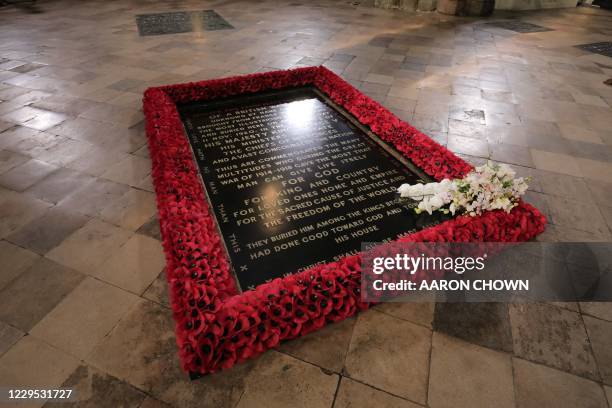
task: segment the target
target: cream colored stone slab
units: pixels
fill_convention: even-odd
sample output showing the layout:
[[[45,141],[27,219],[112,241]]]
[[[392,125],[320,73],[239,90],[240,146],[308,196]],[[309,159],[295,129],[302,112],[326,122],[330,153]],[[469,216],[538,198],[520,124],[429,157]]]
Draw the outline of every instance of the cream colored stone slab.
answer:
[[[100,104],[95,107],[82,113],[80,116],[87,119],[97,120],[129,127],[134,125],[143,120],[143,114],[137,109],[107,104]],[[111,99],[121,96],[122,92],[117,92],[114,97],[108,99],[107,102]]]
[[[574,157],[562,154],[548,152],[535,149],[530,149],[531,154],[534,165],[538,169],[581,177],[583,176],[583,172],[577,161]]]
[[[302,360],[338,373],[342,370],[352,334],[356,318],[350,318],[339,322],[329,325],[319,330],[294,340],[282,344],[279,350]]]
[[[60,206],[75,212],[92,216],[98,216],[103,209],[111,203],[118,199],[129,190],[129,186],[123,184],[119,184],[108,180],[96,178],[90,182],[86,182],[81,186],[58,203]]]
[[[606,399],[602,387],[595,382],[551,368],[519,359],[514,357],[513,361],[516,392],[516,408],[575,408],[579,407],[602,408],[607,408]]]
[[[126,314],[139,298],[125,291],[92,278],[86,278],[29,332],[34,336],[81,359],[85,358],[97,343],[113,328],[122,316]]]
[[[24,333],[20,330],[2,322],[0,322],[0,357],[14,345],[19,339],[23,337]]]
[[[410,301],[408,302],[388,302],[378,305],[375,310],[392,316],[400,319],[409,321],[426,327],[431,328],[434,315],[435,302],[420,302]]]
[[[338,375],[325,373],[317,367],[292,358],[274,351],[268,351],[255,362],[255,367],[245,379],[244,392],[235,408],[267,407],[274,408],[291,407],[326,408],[332,404],[339,379]]]
[[[82,364],[74,370],[62,385],[62,389],[72,389],[74,393],[74,397],[70,404],[79,407],[89,407],[93,408],[101,407],[140,408],[142,403],[146,396],[143,392],[124,382],[114,377],[88,366]]]
[[[576,159],[579,168],[584,177],[594,180],[603,181],[603,182],[612,183],[612,164],[607,162],[603,162],[594,160],[585,159],[581,158]]]
[[[582,126],[573,125],[573,124],[564,123],[559,125],[559,128],[563,137],[567,139],[597,144],[603,144],[603,142],[597,131],[591,130]]]
[[[0,174],[4,173],[15,167],[20,165],[28,161],[28,157],[22,154],[6,150],[0,150]]]
[[[0,275],[0,289],[1,289],[33,264],[40,257],[36,254],[6,241],[2,240],[0,242],[0,258],[1,262]]]
[[[127,155],[118,151],[96,146],[87,152],[66,164],[66,167],[94,176],[99,176],[105,172],[114,165],[127,157]]]
[[[599,374],[581,314],[548,304],[530,303],[522,304],[509,304],[509,311],[515,355],[535,362],[540,363],[595,380],[599,380]]]
[[[347,376],[393,394],[422,404],[426,402],[429,356],[431,345],[431,331],[420,326],[371,310],[360,315],[355,326],[349,350],[345,363],[345,372]]]
[[[135,189],[132,188],[118,200],[114,201],[101,212],[101,218],[109,222],[124,228],[132,230],[138,229],[154,215],[156,211],[156,206],[155,195],[149,192]]]
[[[334,405],[334,408],[369,408],[374,406],[378,407],[393,408],[418,408],[422,406],[401,398],[394,396],[361,383],[354,381],[347,377],[343,377],[341,381]]]
[[[49,389],[58,388],[69,375],[80,364],[77,359],[31,336],[26,336],[20,340],[6,353],[0,359],[0,384],[6,387],[17,388],[28,388]],[[31,401],[27,406],[32,407],[42,406],[45,401],[41,400]],[[27,405],[18,405],[22,407]]]
[[[93,145],[81,141],[69,139],[65,139],[55,144],[51,147],[41,152],[36,158],[40,160],[57,166],[64,166],[68,163],[85,154],[94,147]]]
[[[580,309],[582,313],[612,322],[612,302],[580,302]]]
[[[139,156],[129,155],[129,156],[109,168],[106,172],[102,174],[103,178],[111,180],[120,183],[136,186],[144,180],[151,171],[151,165],[150,160]]]
[[[17,229],[42,215],[52,205],[37,199],[16,193],[5,199],[0,199],[0,238],[5,237]]]
[[[103,263],[108,257],[117,252],[122,245],[128,240],[133,233],[96,219],[93,219],[80,229],[70,236],[61,244],[49,252],[46,257],[67,266],[84,273],[91,275],[97,267]]]
[[[556,225],[569,228],[574,227],[581,230],[590,232],[600,235],[610,234],[605,220],[598,207],[594,204],[585,203],[561,197],[553,196],[546,196],[546,199],[550,213],[550,222]]]
[[[161,244],[160,242],[152,238],[138,234],[135,234],[120,248],[109,254],[107,260],[98,267],[91,273],[95,276],[112,284],[137,294],[142,294],[158,275],[165,266],[165,259]]]
[[[598,319],[588,316],[583,316],[583,318],[591,344],[595,358],[602,380],[605,384],[612,385],[612,346],[610,348],[612,336],[612,322]]]
[[[433,336],[431,361],[429,381],[428,406],[432,408],[440,408],[449,407],[456,408],[487,407],[492,406],[514,408],[514,394],[512,372],[512,364],[510,355],[468,343],[437,332]]]
[[[32,159],[25,163],[14,168],[0,176],[0,185],[15,191],[23,191],[53,172],[57,169],[57,167],[41,161]]]

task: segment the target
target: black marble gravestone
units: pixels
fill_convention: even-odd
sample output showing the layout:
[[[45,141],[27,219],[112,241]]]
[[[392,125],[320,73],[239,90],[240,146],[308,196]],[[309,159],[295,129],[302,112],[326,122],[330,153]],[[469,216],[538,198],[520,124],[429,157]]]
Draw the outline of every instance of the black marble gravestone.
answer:
[[[302,270],[319,263],[333,261],[345,255],[358,252],[363,241],[386,241],[440,221],[440,216],[418,215],[396,196],[396,188],[403,183],[414,183],[427,178],[357,123],[350,115],[334,105],[313,88],[299,89],[179,106],[180,112],[211,204],[235,274],[242,289],[251,288],[267,280]]]
[[[226,20],[213,10],[204,10],[200,11],[182,11],[157,13],[137,15],[136,18],[137,27],[141,36],[146,36],[183,33],[202,30],[211,31],[234,28]]]
[[[486,23],[484,24],[491,26],[513,31],[520,33],[529,33],[542,32],[553,31],[552,29],[527,22],[518,20],[509,20],[507,21],[498,21]]]

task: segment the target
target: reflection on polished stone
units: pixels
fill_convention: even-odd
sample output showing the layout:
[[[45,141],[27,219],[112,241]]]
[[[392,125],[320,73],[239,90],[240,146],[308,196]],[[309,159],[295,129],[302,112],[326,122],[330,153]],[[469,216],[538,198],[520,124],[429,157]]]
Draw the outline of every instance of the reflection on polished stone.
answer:
[[[403,183],[416,183],[420,177],[313,90],[307,88],[205,103],[189,104],[180,109],[203,179],[240,286],[245,290],[271,279],[302,270],[319,263],[330,262],[359,251],[363,241],[375,242],[393,239],[440,221],[440,216],[418,215],[397,198],[396,188]]]

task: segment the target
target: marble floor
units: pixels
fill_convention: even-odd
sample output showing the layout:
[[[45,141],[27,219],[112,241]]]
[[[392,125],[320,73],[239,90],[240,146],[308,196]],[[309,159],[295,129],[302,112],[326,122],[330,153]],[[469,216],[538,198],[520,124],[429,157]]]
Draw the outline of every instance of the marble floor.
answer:
[[[550,241],[609,241],[612,235],[612,87],[603,83],[612,76],[612,58],[579,49],[575,45],[612,41],[612,12],[586,8],[497,14],[486,20],[394,12],[363,7],[357,2],[337,0],[95,1],[59,0],[0,7],[0,386],[76,388],[82,407],[404,407],[612,407],[612,305],[603,303],[523,304],[387,304],[293,342],[228,371],[190,382],[179,368],[163,272],[164,268],[141,109],[141,96],[146,87],[260,71],[324,64],[408,121],[475,164],[488,158],[513,165],[519,174],[534,176],[527,198],[546,214],[551,224],[540,239]],[[213,9],[235,28],[140,37],[134,16],[145,13]],[[484,23],[519,19],[551,30],[521,33]]]

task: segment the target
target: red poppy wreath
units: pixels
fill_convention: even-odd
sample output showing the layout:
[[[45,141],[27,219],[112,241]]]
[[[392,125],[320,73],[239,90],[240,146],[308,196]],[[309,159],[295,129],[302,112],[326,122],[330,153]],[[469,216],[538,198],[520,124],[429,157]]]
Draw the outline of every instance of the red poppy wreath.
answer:
[[[350,256],[261,284],[253,289],[240,293],[233,277],[229,259],[216,225],[216,220],[204,190],[198,169],[177,108],[181,104],[309,86],[315,88],[354,117],[359,122],[436,181],[461,178],[472,170],[472,166],[405,122],[324,67],[309,67],[152,88],[145,91],[144,110],[163,244],[167,262],[167,275],[182,367],[193,376],[215,372],[254,357],[286,340],[302,336],[328,324],[342,320],[370,306],[361,300],[361,258],[359,254]],[[493,210],[474,216],[461,215],[431,227],[400,237],[397,242],[515,242],[528,240],[543,232],[546,220],[536,208],[521,201],[511,211]]]

